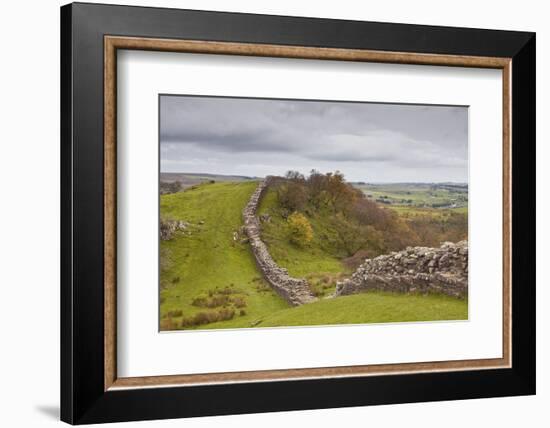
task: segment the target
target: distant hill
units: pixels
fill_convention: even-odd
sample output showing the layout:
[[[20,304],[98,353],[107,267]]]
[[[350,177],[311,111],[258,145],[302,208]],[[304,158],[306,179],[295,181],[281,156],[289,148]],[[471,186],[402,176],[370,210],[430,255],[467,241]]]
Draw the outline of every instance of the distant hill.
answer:
[[[160,182],[171,182],[180,181],[184,185],[192,185],[212,180],[225,182],[226,181],[239,182],[243,181],[258,180],[260,177],[254,177],[235,175],[227,175],[204,173],[171,173],[161,172],[160,177]]]
[[[235,182],[233,183],[255,181],[261,178],[235,175],[226,175],[203,173],[161,173],[159,186],[160,194],[167,194],[176,192],[190,188],[190,187],[204,183],[223,182]]]

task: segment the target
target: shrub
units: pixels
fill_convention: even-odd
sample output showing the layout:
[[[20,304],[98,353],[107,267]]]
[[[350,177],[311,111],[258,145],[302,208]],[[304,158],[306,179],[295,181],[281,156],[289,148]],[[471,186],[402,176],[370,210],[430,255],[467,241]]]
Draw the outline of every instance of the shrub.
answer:
[[[243,309],[242,308],[239,312],[240,316],[244,316],[246,315],[246,311]]]
[[[220,295],[222,296],[214,296],[211,300],[209,308],[210,307],[217,307],[227,305],[230,301],[229,297],[225,295]]]
[[[290,232],[290,238],[291,242],[299,246],[304,246],[308,244],[313,238],[313,231],[311,226],[307,218],[303,214],[296,212],[290,215],[287,221],[289,226]]]
[[[206,306],[208,301],[208,297],[203,294],[202,294],[192,299],[191,305],[199,307],[204,307]],[[210,297],[210,292],[209,295]]]
[[[226,305],[230,302],[230,298],[226,295],[211,295],[213,296],[208,298],[202,295],[197,297],[192,300],[192,306],[213,308],[222,306]]]
[[[247,306],[247,304],[246,300],[242,297],[234,297],[232,300],[233,305],[237,308],[242,308]]]
[[[231,285],[224,288],[225,289],[217,290],[216,293],[218,294],[225,295],[229,295],[238,293],[238,289],[237,291],[234,287],[233,289],[232,283]]]
[[[163,319],[161,320],[160,327],[161,330],[174,330],[176,329],[176,325],[173,321],[171,317],[167,317],[169,318]]]
[[[298,211],[303,210],[308,200],[308,196],[306,186],[301,182],[293,181],[289,181],[278,188],[277,195],[281,206],[291,211]]]
[[[217,320],[217,316],[216,312],[200,312],[195,315],[193,319],[194,323],[194,325],[199,325],[211,323],[216,321]]]
[[[332,217],[330,221],[335,233],[332,243],[348,258],[367,245],[370,237],[374,236],[374,230],[368,226],[364,226],[350,220],[340,213]]]
[[[205,311],[196,313],[194,316],[183,318],[181,324],[182,327],[189,327],[196,326],[222,321],[228,320],[232,319],[235,315],[235,311],[233,309],[223,308],[216,311]]]
[[[181,182],[177,181],[171,182],[162,182],[162,180],[159,184],[160,195],[165,194],[175,193],[180,191],[183,190],[183,186]]]
[[[211,308],[226,307],[232,305],[236,308],[247,307],[246,297],[240,296],[234,296],[234,294],[248,294],[233,288],[233,283],[232,285],[221,289],[210,290],[206,293],[202,293],[192,299],[191,303],[193,306],[205,308]]]
[[[235,311],[232,309],[227,308],[223,308],[217,311],[218,317],[218,321],[220,321],[229,320],[233,318],[235,314]]]
[[[166,313],[166,316],[170,318],[173,317],[180,317],[183,315],[183,311],[181,310],[171,310]]]

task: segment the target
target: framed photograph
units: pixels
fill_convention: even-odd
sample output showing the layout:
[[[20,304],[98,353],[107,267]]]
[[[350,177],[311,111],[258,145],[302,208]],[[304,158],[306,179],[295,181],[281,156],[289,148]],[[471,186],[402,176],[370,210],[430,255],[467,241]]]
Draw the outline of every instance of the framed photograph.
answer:
[[[61,367],[61,420],[76,424],[535,394],[535,37],[534,33],[75,3],[61,8],[61,191],[62,196]]]

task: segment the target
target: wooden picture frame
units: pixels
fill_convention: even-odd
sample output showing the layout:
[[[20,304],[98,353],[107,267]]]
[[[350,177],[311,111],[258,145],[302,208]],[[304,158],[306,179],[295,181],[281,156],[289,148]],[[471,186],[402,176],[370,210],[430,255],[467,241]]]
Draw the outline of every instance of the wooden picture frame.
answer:
[[[62,191],[62,277],[61,310],[62,420],[74,424],[359,405],[531,394],[535,392],[535,213],[535,34],[529,33],[240,14],[71,3],[61,9]],[[116,375],[116,55],[118,49],[374,62],[490,68],[503,70],[503,291],[503,358],[414,363],[125,378]]]

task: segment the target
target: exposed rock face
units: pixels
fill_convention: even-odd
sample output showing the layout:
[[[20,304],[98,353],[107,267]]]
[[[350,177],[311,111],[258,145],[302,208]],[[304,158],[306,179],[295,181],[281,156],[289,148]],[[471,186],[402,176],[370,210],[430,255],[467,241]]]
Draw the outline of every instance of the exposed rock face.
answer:
[[[175,220],[160,220],[160,240],[170,240],[177,231],[182,230],[186,230],[189,225],[187,222]]]
[[[367,259],[355,272],[351,277],[337,284],[335,296],[346,295],[372,290],[403,292],[435,292],[461,298],[466,297],[468,292],[468,241],[462,241],[457,243],[446,242],[438,248],[416,247],[408,247],[406,250],[376,257],[372,259]]]
[[[266,177],[257,187],[243,211],[244,228],[249,240],[250,245],[258,266],[265,278],[276,292],[289,303],[294,306],[316,301],[306,280],[294,278],[289,275],[286,269],[279,267],[272,258],[269,253],[267,247],[261,239],[260,234],[261,230],[260,221],[256,215],[257,208],[260,202],[264,192],[269,184],[271,177]]]

